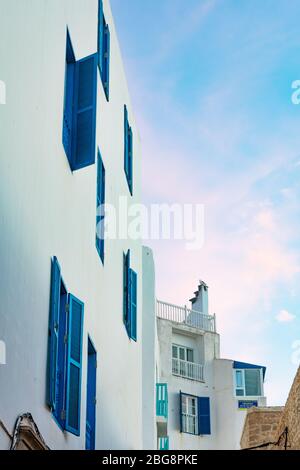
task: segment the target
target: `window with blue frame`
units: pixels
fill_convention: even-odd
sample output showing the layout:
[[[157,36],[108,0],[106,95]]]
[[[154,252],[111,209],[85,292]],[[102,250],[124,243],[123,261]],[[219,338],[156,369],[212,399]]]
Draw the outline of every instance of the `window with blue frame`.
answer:
[[[128,185],[131,195],[133,194],[133,136],[132,129],[129,124],[128,115],[128,111],[126,105],[124,107],[124,169]]]
[[[123,274],[124,280],[123,284],[124,288],[123,315],[123,319],[129,338],[137,342],[137,273],[130,268],[130,250],[128,250],[127,254],[123,254]]]
[[[109,84],[110,62],[110,33],[108,24],[106,22],[103,10],[103,4],[102,0],[98,0],[98,63],[100,74],[101,79],[106,97],[107,101],[109,100]]]
[[[50,307],[49,326],[48,357],[47,392],[47,401],[54,417],[60,428],[78,436],[80,435],[81,382],[82,356],[82,341],[83,327],[84,305],[81,301],[68,292],[62,279],[60,266],[55,256],[52,260],[51,275]]]
[[[209,397],[198,397],[180,392],[180,432],[197,435],[211,435],[210,412],[210,401]]]
[[[67,32],[65,75],[64,110],[63,117],[63,145],[72,171],[86,167],[95,163],[96,123],[97,74],[97,53],[77,61],[76,62],[69,32]]]
[[[101,260],[104,265],[104,237],[105,209],[105,170],[101,156],[98,149],[97,164],[97,192],[96,225],[96,247]]]
[[[97,354],[92,342],[90,338],[88,338],[88,347],[87,370],[87,392],[86,415],[86,450],[95,450],[96,424],[96,389],[97,367]]]

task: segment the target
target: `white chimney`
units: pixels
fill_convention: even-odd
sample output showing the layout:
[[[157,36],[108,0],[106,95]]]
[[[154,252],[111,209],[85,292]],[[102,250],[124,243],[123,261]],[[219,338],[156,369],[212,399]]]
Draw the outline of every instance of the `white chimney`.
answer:
[[[205,282],[200,280],[199,283],[198,290],[194,293],[194,297],[190,300],[192,307],[191,305],[192,310],[198,311],[204,314],[208,314],[208,287]]]

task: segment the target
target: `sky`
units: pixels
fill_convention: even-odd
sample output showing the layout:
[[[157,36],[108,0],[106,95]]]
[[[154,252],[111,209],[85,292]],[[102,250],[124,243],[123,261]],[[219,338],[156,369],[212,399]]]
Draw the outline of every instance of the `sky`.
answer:
[[[265,389],[269,405],[284,405],[300,360],[300,106],[292,103],[292,83],[300,77],[300,0],[147,0],[110,0],[127,76],[130,93],[142,143],[143,165],[143,199],[145,203],[184,203],[203,204],[205,208],[205,242],[199,251],[189,251],[181,241],[149,241],[155,255],[157,298],[180,305],[188,304],[201,278],[209,285],[210,313],[216,313],[218,331],[221,336],[221,353],[223,357],[267,366]]]

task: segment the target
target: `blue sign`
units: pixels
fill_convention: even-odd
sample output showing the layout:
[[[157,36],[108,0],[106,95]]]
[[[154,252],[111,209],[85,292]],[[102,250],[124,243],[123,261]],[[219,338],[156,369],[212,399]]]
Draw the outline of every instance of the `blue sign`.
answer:
[[[241,409],[247,409],[252,407],[256,407],[258,406],[258,402],[257,401],[243,400],[239,400],[238,403],[238,408]]]

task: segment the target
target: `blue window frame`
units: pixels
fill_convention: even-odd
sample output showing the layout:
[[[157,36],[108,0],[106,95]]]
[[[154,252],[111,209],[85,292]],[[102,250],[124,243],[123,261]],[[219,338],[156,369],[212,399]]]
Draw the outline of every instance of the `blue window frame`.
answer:
[[[49,327],[48,358],[47,391],[47,401],[49,406],[56,421],[62,430],[66,430],[78,436],[80,435],[80,417],[82,350],[82,340],[83,324],[84,304],[72,295],[68,293],[61,276],[61,270],[56,257],[52,258],[50,306]]]
[[[98,149],[97,164],[97,198],[96,205],[97,203],[96,212],[96,247],[101,260],[104,265],[104,229],[105,215],[104,211],[105,199],[105,170],[101,156]]]
[[[126,105],[124,107],[124,169],[129,189],[131,196],[133,193],[133,136],[132,129],[129,124],[128,117],[128,111]]]
[[[103,4],[102,0],[98,0],[98,63],[100,75],[104,90],[107,101],[109,100],[109,84],[110,62],[110,34],[109,27],[105,20],[103,9]]]
[[[137,342],[137,273],[130,268],[130,250],[128,250],[127,254],[123,254],[123,284],[124,288],[123,307],[123,319],[129,338]]]
[[[67,31],[66,57],[65,76],[64,110],[63,119],[63,145],[72,171],[80,169],[95,163],[96,121],[97,78],[97,53],[76,61],[70,37],[69,31]]]
[[[187,394],[180,392],[180,432],[185,433],[197,435],[211,435],[210,410],[210,401],[209,397],[199,397]]]
[[[97,353],[90,338],[88,338],[88,346],[87,387],[87,396],[86,419],[86,450],[95,450],[95,444],[96,422],[96,388],[97,366]]]

